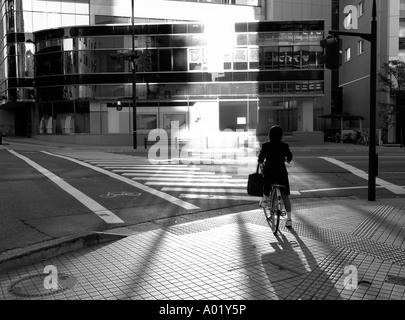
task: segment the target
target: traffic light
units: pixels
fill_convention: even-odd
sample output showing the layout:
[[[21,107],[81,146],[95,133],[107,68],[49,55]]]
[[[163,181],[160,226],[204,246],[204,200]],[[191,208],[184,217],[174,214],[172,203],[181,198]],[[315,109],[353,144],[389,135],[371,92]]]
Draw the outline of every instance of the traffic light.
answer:
[[[118,100],[116,104],[116,107],[117,111],[122,111],[122,104],[120,100]]]
[[[321,55],[320,60],[321,64],[325,64],[325,67],[328,69],[334,70],[339,68],[342,64],[342,40],[336,37],[329,37],[325,39],[320,41],[320,45],[324,48],[324,53],[325,54]]]

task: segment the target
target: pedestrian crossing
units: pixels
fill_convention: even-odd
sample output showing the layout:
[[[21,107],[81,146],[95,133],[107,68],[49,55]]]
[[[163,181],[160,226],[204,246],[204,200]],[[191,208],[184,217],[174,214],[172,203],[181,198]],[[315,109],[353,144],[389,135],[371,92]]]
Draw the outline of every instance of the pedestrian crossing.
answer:
[[[180,199],[189,200],[202,200],[207,201],[214,200],[248,202],[257,202],[262,198],[247,195],[247,182],[248,174],[243,174],[238,170],[239,174],[233,175],[226,172],[218,172],[214,170],[215,166],[206,166],[202,165],[176,163],[152,164],[148,159],[134,155],[127,155],[92,151],[88,152],[83,151],[68,155],[89,165],[108,171],[145,186],[166,194],[175,196]],[[292,191],[292,195],[300,195],[300,192]]]
[[[199,200],[226,200],[249,201],[259,201],[258,197],[248,196],[246,190],[247,182],[247,178],[235,177],[229,174],[224,174],[204,169],[194,165],[171,164],[157,165],[144,163],[143,159],[117,160],[92,159],[86,161],[87,163],[113,172],[164,192],[179,194],[179,198]]]

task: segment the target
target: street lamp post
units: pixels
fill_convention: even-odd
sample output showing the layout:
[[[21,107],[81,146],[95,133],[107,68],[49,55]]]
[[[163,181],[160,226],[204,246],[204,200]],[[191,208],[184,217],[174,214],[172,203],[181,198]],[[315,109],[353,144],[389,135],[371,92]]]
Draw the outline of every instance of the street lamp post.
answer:
[[[132,57],[131,61],[132,69],[132,92],[133,112],[133,149],[137,149],[137,129],[136,98],[136,65],[135,60],[136,62],[135,43],[135,38],[134,17],[134,0],[131,0],[131,10],[132,16],[131,14],[132,28],[132,52],[131,57]]]

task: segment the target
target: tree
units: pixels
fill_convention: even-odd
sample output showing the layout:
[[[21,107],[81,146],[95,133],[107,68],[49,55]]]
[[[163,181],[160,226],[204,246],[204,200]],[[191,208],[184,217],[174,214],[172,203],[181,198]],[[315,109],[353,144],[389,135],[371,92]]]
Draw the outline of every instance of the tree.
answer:
[[[390,98],[390,102],[379,102],[380,109],[378,114],[385,124],[385,130],[388,131],[393,125],[397,124],[400,129],[401,146],[403,143],[403,136],[402,131],[403,121],[403,116],[405,109],[405,105],[399,103],[401,99],[400,99],[405,93],[405,62],[398,60],[391,60],[387,63],[384,63],[378,75],[379,82],[381,85],[381,91],[387,93]]]

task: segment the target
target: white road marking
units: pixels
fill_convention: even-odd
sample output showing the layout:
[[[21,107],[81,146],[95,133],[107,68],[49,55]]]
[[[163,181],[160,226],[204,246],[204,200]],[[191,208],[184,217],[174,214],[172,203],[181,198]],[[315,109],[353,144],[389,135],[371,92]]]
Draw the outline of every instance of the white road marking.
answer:
[[[395,174],[396,175],[401,174],[405,174],[405,172],[395,172],[383,171],[379,171],[379,174]]]
[[[259,201],[263,198],[261,197],[247,196],[227,195],[218,195],[198,194],[180,194],[180,198],[194,199],[207,200],[225,200],[254,201]]]
[[[227,158],[223,159],[213,158],[198,158],[192,157],[194,158],[176,158],[175,160],[181,163],[190,163],[190,165],[211,164],[219,164],[217,165],[223,164],[227,164],[231,165],[234,164],[238,164],[242,165],[246,164],[248,159],[244,157],[240,159]]]
[[[163,199],[181,207],[188,210],[200,209],[199,207],[172,196],[144,185],[133,180],[112,172],[78,160],[68,157],[47,152],[48,151],[41,151],[44,153],[56,157],[62,158],[66,160],[74,162],[83,166],[94,170],[133,186],[144,191],[159,197],[163,198]]]
[[[196,188],[168,187],[164,187],[160,190],[164,191],[181,192],[187,192],[208,193],[226,193],[233,194],[231,193],[238,194],[242,194],[246,195],[247,192],[245,187],[243,190],[242,188],[238,189],[230,189],[220,188],[222,189],[215,188],[217,189],[211,188]],[[301,195],[301,191],[290,191],[291,195]]]
[[[128,167],[145,168],[150,167],[166,169],[168,170],[173,169],[179,169],[179,168],[187,170],[200,170],[200,168],[183,165],[177,164],[179,165],[165,164],[143,164],[137,163],[133,161],[126,162],[118,161],[85,161],[86,163],[90,163],[95,165],[104,166],[121,166]]]
[[[177,178],[169,177],[149,176],[149,177],[138,176],[137,174],[129,173],[122,173],[122,176],[130,177],[134,180],[147,181],[169,181],[178,182],[176,181],[183,182],[209,182],[222,183],[226,182],[233,183],[233,182],[237,183],[239,182],[243,183],[247,183],[247,179],[226,179],[228,178],[222,179],[220,178],[216,179],[212,179],[216,177],[212,177],[205,178],[195,177],[190,177],[192,178],[179,177]]]
[[[134,170],[128,169],[112,169],[112,167],[104,167],[102,168],[113,170],[111,171],[118,172],[138,173],[160,173],[164,174],[166,173],[171,174],[176,173],[181,174],[179,173],[190,174],[194,174],[198,175],[207,174],[211,174],[208,172],[197,172],[178,170],[153,170],[153,168],[147,169]],[[216,173],[211,173],[214,174]]]
[[[160,190],[162,191],[183,192],[190,192],[211,193],[231,193],[242,194],[246,194],[246,187],[245,189],[239,188],[241,189],[230,189],[220,188],[222,189],[216,188],[197,188],[171,187],[164,187]]]
[[[261,197],[248,196],[232,195],[225,195],[205,194],[180,194],[179,197],[182,198],[194,199],[207,200],[228,200],[247,201],[259,201],[263,198]],[[290,193],[293,194],[293,192]]]
[[[290,191],[290,194],[293,195],[301,195],[301,191]]]
[[[246,183],[240,184],[242,183],[232,183],[231,179],[229,183],[218,183],[212,182],[214,183],[205,182],[207,183],[201,182],[191,182],[193,181],[187,182],[170,182],[162,181],[150,182],[146,182],[146,185],[150,185],[159,186],[159,185],[164,186],[184,186],[205,187],[237,187],[246,188]]]
[[[41,173],[66,192],[68,193],[92,211],[99,217],[109,224],[125,223],[125,222],[115,215],[115,214],[108,210],[97,202],[69,184],[51,172],[30,159],[24,156],[23,156],[12,150],[7,150],[11,153],[24,161]]]
[[[145,165],[129,164],[111,163],[91,162],[90,161],[91,164],[99,166],[108,167],[130,168],[137,169],[148,169],[152,168],[156,170],[179,170],[194,171],[198,171],[202,169],[200,168],[188,167],[184,167],[179,165],[175,166],[171,166],[153,165]]]
[[[365,189],[369,187],[367,186],[359,186],[355,187],[349,187],[331,188],[318,189],[306,190],[301,190],[301,193],[318,192],[331,191],[348,190],[361,189]],[[382,188],[381,186],[380,188]]]
[[[192,173],[173,173],[169,172],[169,173],[164,172],[154,173],[148,173],[140,172],[133,176],[140,177],[168,177],[189,178],[204,178],[213,180],[213,179],[218,178],[227,179],[231,179],[232,177],[233,176],[221,175],[214,175],[216,174],[211,175],[197,174],[199,175]],[[117,172],[117,173],[121,172],[125,173],[128,171],[122,171],[112,170],[112,172]]]
[[[97,164],[96,166],[102,167],[108,169],[126,169],[124,170],[130,172],[132,171],[136,172],[138,171],[143,172],[141,171],[148,172],[201,172],[199,168],[181,168],[183,167],[177,168],[165,168],[153,167],[152,165],[147,167],[142,167],[130,166],[132,167],[124,166],[114,166],[106,165],[108,166]]]
[[[324,159],[324,160],[332,163],[342,168],[347,170],[357,176],[364,179],[368,180],[368,175],[369,174],[364,171],[352,166],[340,161],[333,158],[325,157],[320,157],[320,159]],[[405,188],[402,187],[388,182],[382,179],[378,178],[376,178],[376,184],[377,184],[396,194],[405,194]]]
[[[317,192],[332,191],[349,190],[362,189],[366,189],[369,187],[367,186],[358,186],[356,187],[347,187],[333,188],[317,189],[307,190],[303,190],[299,191],[302,193]],[[385,186],[381,185],[383,186],[376,186],[376,188],[385,188]],[[402,188],[405,188],[405,186],[402,186]]]

